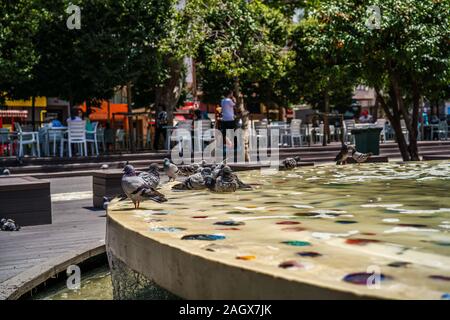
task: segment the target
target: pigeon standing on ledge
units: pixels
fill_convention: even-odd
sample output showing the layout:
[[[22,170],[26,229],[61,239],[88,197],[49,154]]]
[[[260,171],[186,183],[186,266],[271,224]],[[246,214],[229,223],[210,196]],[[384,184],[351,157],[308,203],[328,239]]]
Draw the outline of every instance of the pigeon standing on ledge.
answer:
[[[371,157],[373,156],[373,153],[369,152],[370,153],[362,153],[357,151],[354,147],[350,146],[348,147],[351,151],[352,157],[358,164],[366,162]]]
[[[169,159],[167,158],[165,158],[163,162],[163,165],[165,173],[169,178],[169,182],[171,181],[175,181],[179,173],[179,169],[178,168],[175,164],[171,163]]]
[[[7,168],[0,168],[0,176],[7,176],[11,175],[10,170]]]
[[[135,208],[139,208],[141,201],[147,200],[151,200],[159,203],[166,202],[167,200],[164,195],[160,193],[153,188],[141,177],[137,176],[134,167],[130,165],[126,165],[124,169],[124,174],[121,182],[122,188],[125,193],[129,199],[131,199],[134,204]]]
[[[148,185],[154,189],[157,189],[160,183],[160,177],[158,164],[154,163],[149,166],[149,168],[147,172],[140,172],[139,177],[143,178],[147,183]]]
[[[349,147],[344,143],[342,143],[342,146],[340,151],[338,155],[336,156],[335,161],[337,165],[343,165],[347,163],[348,155],[349,151]]]

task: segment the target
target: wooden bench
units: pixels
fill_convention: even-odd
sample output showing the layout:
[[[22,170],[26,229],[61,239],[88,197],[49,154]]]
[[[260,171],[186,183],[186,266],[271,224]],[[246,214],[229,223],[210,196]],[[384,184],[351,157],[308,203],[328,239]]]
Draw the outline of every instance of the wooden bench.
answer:
[[[0,218],[6,218],[15,220],[19,225],[24,226],[48,224],[52,224],[52,214],[50,190],[50,182],[46,180],[26,176],[24,177],[0,177]]]

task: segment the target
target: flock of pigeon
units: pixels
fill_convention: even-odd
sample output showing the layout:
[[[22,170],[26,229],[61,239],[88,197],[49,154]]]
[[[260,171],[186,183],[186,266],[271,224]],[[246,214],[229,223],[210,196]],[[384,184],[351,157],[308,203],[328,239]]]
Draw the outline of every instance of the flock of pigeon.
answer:
[[[183,181],[172,186],[172,190],[207,190],[218,193],[227,193],[234,192],[238,190],[252,190],[252,186],[243,182],[233,170],[227,165],[225,161],[219,164],[207,164],[204,160],[200,163],[196,163],[179,167],[166,158],[163,163],[163,168],[170,181],[175,181],[179,175],[187,177]],[[121,181],[122,188],[126,196],[122,197],[121,200],[128,198],[133,202],[135,208],[139,208],[141,201],[150,200],[160,203],[167,201],[166,197],[158,191],[161,179],[160,180],[159,168],[157,164],[153,163],[149,167],[148,171],[137,173],[133,166],[129,164],[125,165],[123,170],[124,174]],[[288,170],[296,168],[300,162],[300,157],[284,159],[281,164],[281,169]],[[103,201],[109,203],[108,198]]]
[[[218,193],[223,193],[234,192],[238,190],[252,190],[252,186],[244,183],[225,161],[219,164],[209,164],[204,160],[200,163],[196,163],[179,167],[166,158],[163,163],[163,168],[165,173],[169,179],[169,182],[177,180],[178,176],[182,176],[186,177],[183,181],[172,186],[172,190],[208,190]],[[158,191],[161,182],[158,165],[155,163],[151,164],[148,171],[137,173],[133,166],[127,163],[123,170],[124,174],[121,181],[122,188],[125,194],[120,200],[128,198],[133,202],[135,208],[139,208],[141,201],[150,200],[160,203],[166,202],[167,198],[163,194]],[[363,153],[359,152],[352,146],[347,145],[343,143],[340,151],[335,160],[337,164],[346,164],[349,157],[353,158],[358,164],[365,162],[372,156],[372,153]],[[280,170],[290,170],[295,169],[299,164],[301,158],[297,156],[292,158],[287,158],[282,161],[280,166]],[[109,203],[109,199],[105,199],[105,203]]]

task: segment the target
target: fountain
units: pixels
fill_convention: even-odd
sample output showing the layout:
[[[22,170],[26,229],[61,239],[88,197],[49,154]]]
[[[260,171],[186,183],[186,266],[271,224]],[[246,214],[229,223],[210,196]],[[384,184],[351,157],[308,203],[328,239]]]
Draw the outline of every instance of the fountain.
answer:
[[[170,201],[163,204],[144,202],[138,210],[129,202],[113,201],[108,209],[106,244],[116,299],[152,298],[157,299],[349,299],[366,298],[395,299],[444,299],[450,291],[450,162],[422,162],[334,166],[326,165],[264,175],[257,170],[240,173],[242,180],[255,186],[253,191],[241,191],[230,194],[215,194],[208,191],[190,191],[178,192],[170,190],[171,184],[164,185],[162,191]]]

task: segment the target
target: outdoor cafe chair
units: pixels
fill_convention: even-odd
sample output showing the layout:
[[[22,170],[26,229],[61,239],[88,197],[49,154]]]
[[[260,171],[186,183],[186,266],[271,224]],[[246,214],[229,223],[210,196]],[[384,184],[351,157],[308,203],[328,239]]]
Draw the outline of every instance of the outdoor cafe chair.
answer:
[[[60,155],[63,156],[63,151],[64,143],[67,142],[68,154],[69,157],[72,157],[72,145],[74,144],[78,146],[82,156],[87,156],[87,151],[86,128],[86,121],[74,121],[68,120],[68,129],[66,133],[67,137],[63,136],[63,142],[61,145]]]
[[[385,119],[377,119],[376,123],[375,123],[377,127],[383,128],[382,129],[382,131],[380,133],[380,141],[384,143],[386,143],[387,139],[387,120]]]
[[[440,121],[438,125],[432,127],[433,129],[432,137],[436,136],[434,135],[436,134],[439,140],[447,140],[448,138],[448,126],[447,121]]]
[[[40,157],[40,156],[39,133],[34,131],[24,132],[22,129],[21,125],[19,123],[15,123],[15,126],[17,130],[17,136],[19,147],[18,156],[23,158],[24,154],[24,146],[29,145],[31,145],[32,149],[32,152],[33,156],[37,156]]]
[[[115,138],[115,142],[116,150],[118,147],[121,151],[122,150],[127,148],[127,139],[125,131],[122,129],[117,129],[116,132]]]
[[[58,142],[59,144],[60,151],[63,147],[63,138],[64,134],[67,129],[62,127],[45,127],[40,129],[40,137],[42,137],[42,141],[46,155],[50,155],[50,145],[53,145],[52,155],[55,156],[56,154],[56,150]]]
[[[92,127],[92,130],[86,131],[86,143],[91,144],[91,152],[94,156],[94,149],[95,151],[95,155],[97,156],[99,155],[98,148],[98,140],[97,134],[98,122],[93,122],[91,123]]]
[[[105,128],[101,126],[97,126],[97,139],[99,146],[101,146],[103,152],[107,151],[106,150],[105,139]]]
[[[354,136],[353,136],[351,132],[356,126],[355,120],[344,120],[343,122],[344,138],[345,142],[353,143]]]
[[[291,147],[294,147],[295,145],[295,140],[296,138],[299,140],[299,144],[301,148],[303,145],[303,136],[301,130],[302,120],[300,119],[294,119],[291,121],[290,128],[290,132],[289,132],[291,140]]]
[[[7,154],[11,154],[11,145],[10,134],[9,129],[5,128],[0,128],[0,154],[4,156],[5,150],[9,153]]]

